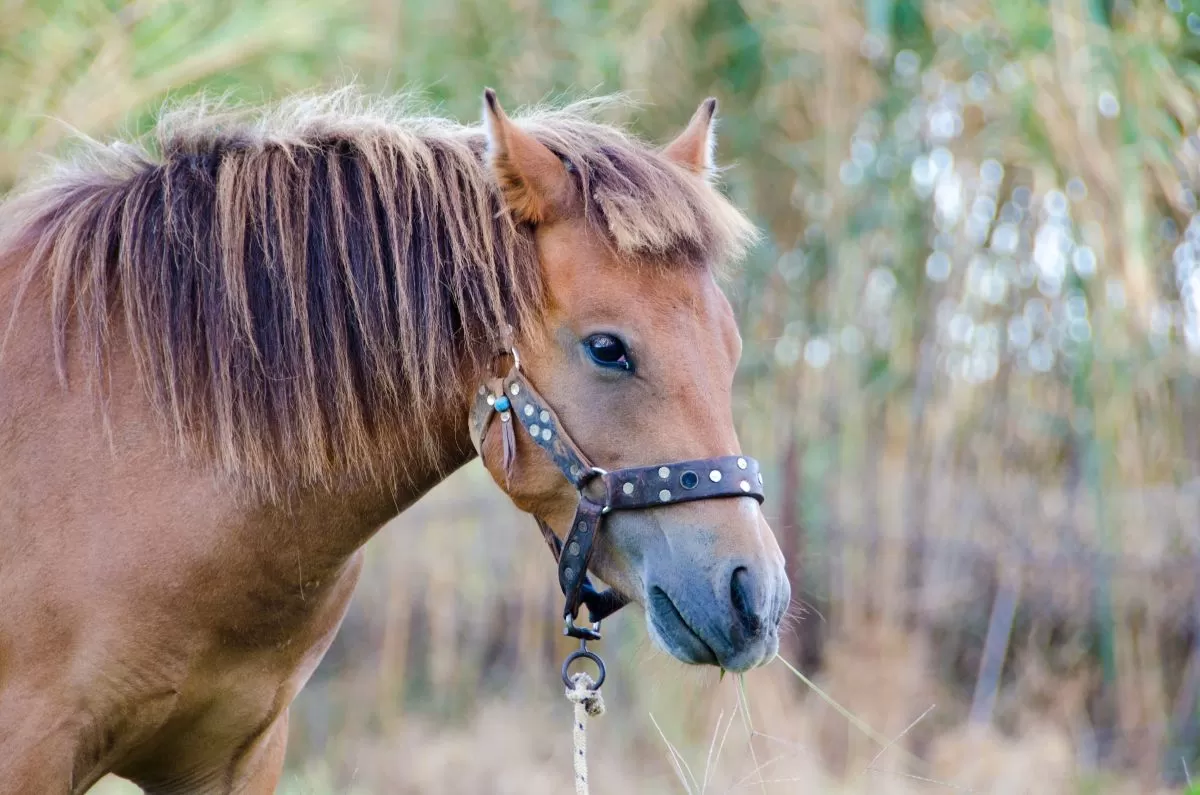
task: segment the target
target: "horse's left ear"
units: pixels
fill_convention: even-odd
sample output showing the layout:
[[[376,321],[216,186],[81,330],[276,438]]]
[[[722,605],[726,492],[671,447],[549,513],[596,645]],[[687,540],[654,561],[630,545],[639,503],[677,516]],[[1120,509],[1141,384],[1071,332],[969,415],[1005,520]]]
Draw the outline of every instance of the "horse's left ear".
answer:
[[[488,141],[488,159],[502,191],[506,204],[516,220],[538,224],[564,217],[570,212],[575,188],[566,167],[557,155],[527,132],[521,129],[508,118],[498,101],[495,91],[489,88],[484,91],[484,120]]]
[[[694,173],[709,177],[714,173],[715,125],[714,121],[717,105],[716,98],[708,98],[699,107],[683,132],[672,142],[664,148],[663,153],[666,157]]]

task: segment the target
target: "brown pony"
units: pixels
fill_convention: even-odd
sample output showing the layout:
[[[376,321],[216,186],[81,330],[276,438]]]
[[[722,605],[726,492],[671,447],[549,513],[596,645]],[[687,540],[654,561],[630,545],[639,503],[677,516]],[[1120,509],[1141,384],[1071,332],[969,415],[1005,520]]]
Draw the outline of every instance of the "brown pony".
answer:
[[[739,256],[753,228],[710,184],[714,101],[705,102],[679,138],[659,151],[590,118],[597,103],[531,113],[514,124],[488,91],[482,129],[419,117],[345,93],[287,102],[268,114],[190,107],[166,115],[157,127],[157,156],[130,144],[94,145],[0,208],[0,310],[8,322],[0,363],[0,793],[80,793],[111,771],[154,793],[272,793],[281,774],[289,705],[329,647],[356,584],[365,540],[444,477],[474,457],[467,419],[476,387],[504,364],[496,359],[510,327],[526,373],[596,465],[609,468],[740,453],[731,417],[731,385],[741,346],[731,309],[714,279],[714,267]],[[744,671],[774,657],[778,622],[790,598],[780,550],[755,501],[735,496],[609,516],[591,569],[645,609],[653,641],[682,661]],[[507,473],[499,471],[500,422],[481,441],[488,468],[517,505],[564,535],[578,496],[542,450],[520,435]]]

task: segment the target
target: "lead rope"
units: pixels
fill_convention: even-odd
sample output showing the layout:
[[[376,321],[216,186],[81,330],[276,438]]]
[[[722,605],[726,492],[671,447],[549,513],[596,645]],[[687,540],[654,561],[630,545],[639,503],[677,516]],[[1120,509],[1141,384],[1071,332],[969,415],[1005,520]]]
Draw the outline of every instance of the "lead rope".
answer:
[[[605,707],[601,693],[594,680],[585,671],[571,675],[572,687],[566,690],[565,695],[574,705],[573,744],[573,762],[575,777],[575,795],[589,795],[588,775],[586,753],[586,729],[588,717],[598,717],[604,713]]]

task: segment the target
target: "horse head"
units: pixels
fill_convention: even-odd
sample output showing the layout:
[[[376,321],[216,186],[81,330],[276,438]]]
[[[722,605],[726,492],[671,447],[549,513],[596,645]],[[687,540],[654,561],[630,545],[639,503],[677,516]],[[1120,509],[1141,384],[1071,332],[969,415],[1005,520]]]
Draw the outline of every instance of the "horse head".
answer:
[[[715,100],[704,101],[682,134],[662,150],[590,152],[573,150],[568,139],[511,121],[489,89],[483,102],[489,165],[513,221],[530,229],[541,270],[545,309],[539,321],[513,330],[523,378],[554,411],[553,429],[537,425],[550,417],[543,405],[500,406],[517,416],[489,424],[479,443],[485,466],[514,502],[567,542],[582,498],[597,479],[546,452],[553,434],[566,435],[599,473],[638,469],[646,478],[608,485],[618,496],[646,492],[636,510],[611,510],[603,495],[591,497],[606,514],[589,567],[619,593],[643,606],[654,643],[684,662],[744,671],[773,659],[778,647],[778,626],[791,598],[781,551],[756,498],[761,482],[756,466],[747,467],[733,422],[732,387],[742,345],[732,308],[718,284],[717,271],[750,227],[712,186]],[[721,482],[717,498],[688,500],[689,492]],[[728,464],[678,467],[659,463],[709,460]],[[504,439],[515,424],[524,431]]]

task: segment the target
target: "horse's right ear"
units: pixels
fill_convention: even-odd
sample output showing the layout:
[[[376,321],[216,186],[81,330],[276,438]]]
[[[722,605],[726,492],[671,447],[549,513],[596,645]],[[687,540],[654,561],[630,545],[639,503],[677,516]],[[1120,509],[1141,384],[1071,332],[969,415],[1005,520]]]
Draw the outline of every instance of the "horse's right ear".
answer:
[[[495,91],[489,88],[484,91],[484,124],[488,141],[488,161],[500,187],[506,204],[516,220],[539,224],[566,216],[572,201],[574,187],[565,165],[551,150],[531,135],[517,127],[507,116],[498,101]]]

